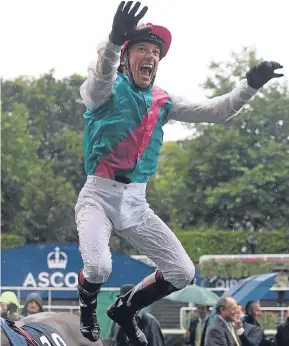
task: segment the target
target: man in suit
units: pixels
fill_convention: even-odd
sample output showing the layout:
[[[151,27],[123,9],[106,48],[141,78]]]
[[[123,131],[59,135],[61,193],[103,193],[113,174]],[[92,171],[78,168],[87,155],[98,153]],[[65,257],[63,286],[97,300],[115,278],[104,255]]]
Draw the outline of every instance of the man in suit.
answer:
[[[245,316],[246,316],[242,311],[240,306],[238,304],[237,309],[237,311],[235,315],[235,319],[234,323],[237,335],[238,335],[241,341],[242,345],[243,346],[261,346],[262,336],[259,331],[257,327],[244,321]]]
[[[266,337],[265,332],[258,321],[258,318],[262,315],[259,301],[249,301],[246,305],[245,310],[245,314],[241,321],[238,322],[237,328],[238,328],[237,332],[242,342],[242,346],[270,346],[275,344],[274,338]]]
[[[209,319],[210,311],[210,306],[196,305],[197,311],[197,317],[191,319],[188,331],[187,332],[185,337],[186,341],[186,345],[187,344],[191,346],[204,346],[205,338],[206,333]]]
[[[235,331],[233,324],[235,319],[235,315],[237,310],[237,303],[233,298],[229,297],[221,297],[218,301],[216,305],[216,312],[217,316],[209,327],[207,333],[207,337],[206,341],[208,346],[242,346],[241,342]]]
[[[277,329],[277,333],[275,337],[277,346],[288,346],[289,344],[289,308],[288,311],[288,316],[284,324],[280,325]]]

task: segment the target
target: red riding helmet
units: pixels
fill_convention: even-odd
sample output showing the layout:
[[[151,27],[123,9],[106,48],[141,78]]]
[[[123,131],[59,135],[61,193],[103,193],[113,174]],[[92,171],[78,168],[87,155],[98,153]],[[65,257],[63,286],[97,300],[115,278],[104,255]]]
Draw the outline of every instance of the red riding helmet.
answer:
[[[140,29],[147,26],[153,27],[152,28],[151,32],[150,32],[143,37],[138,38],[137,41],[126,41],[123,46],[122,48],[121,57],[123,57],[126,50],[130,44],[135,44],[141,42],[151,42],[156,44],[160,47],[161,53],[161,58],[165,57],[167,54],[169,50],[171,44],[172,38],[170,31],[166,28],[162,26],[154,25],[150,23],[147,23],[147,24],[138,26],[139,30]]]

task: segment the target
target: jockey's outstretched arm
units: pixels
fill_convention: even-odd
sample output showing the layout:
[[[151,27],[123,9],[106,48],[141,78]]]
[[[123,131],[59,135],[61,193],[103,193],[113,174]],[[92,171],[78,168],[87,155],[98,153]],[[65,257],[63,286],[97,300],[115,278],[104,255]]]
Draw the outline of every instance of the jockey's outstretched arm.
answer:
[[[169,119],[171,119],[191,123],[200,123],[204,122],[211,123],[220,123],[224,122],[241,111],[244,106],[258,91],[249,86],[245,78],[232,90],[232,91],[226,94],[199,102],[193,102],[181,97],[175,96],[170,94],[173,100],[174,106],[169,113]]]
[[[83,100],[87,108],[93,110],[99,107],[103,104],[109,99],[112,94],[113,89],[113,85],[116,79],[117,75],[116,73],[120,63],[121,46],[117,45],[113,43],[107,38],[107,40],[103,41],[98,45],[97,52],[97,57],[89,64],[88,69],[88,73],[87,78],[80,88],[80,93]]]

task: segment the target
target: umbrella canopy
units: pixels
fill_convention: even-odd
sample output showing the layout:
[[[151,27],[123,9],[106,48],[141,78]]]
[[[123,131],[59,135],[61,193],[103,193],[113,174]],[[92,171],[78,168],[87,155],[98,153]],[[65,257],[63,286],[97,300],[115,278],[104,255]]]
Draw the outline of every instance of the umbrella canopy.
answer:
[[[268,273],[270,274],[265,274],[252,276],[240,281],[240,282],[235,285],[231,287],[231,289],[224,293],[223,296],[230,296],[234,298],[238,303],[244,306],[250,301],[257,301],[262,299],[269,291],[273,284],[276,277],[279,273]]]
[[[168,300],[195,304],[199,305],[210,306],[216,305],[215,304],[219,297],[214,293],[206,290],[206,289],[196,285],[190,285],[179,291],[173,293],[167,297]]]

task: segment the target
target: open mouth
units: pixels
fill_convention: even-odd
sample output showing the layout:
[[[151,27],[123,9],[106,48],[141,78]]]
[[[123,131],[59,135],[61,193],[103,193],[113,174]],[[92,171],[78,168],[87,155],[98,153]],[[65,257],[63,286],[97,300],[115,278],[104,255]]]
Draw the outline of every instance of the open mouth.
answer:
[[[140,67],[140,71],[142,74],[143,75],[147,77],[150,77],[152,73],[153,69],[153,65],[151,64],[144,64]]]

